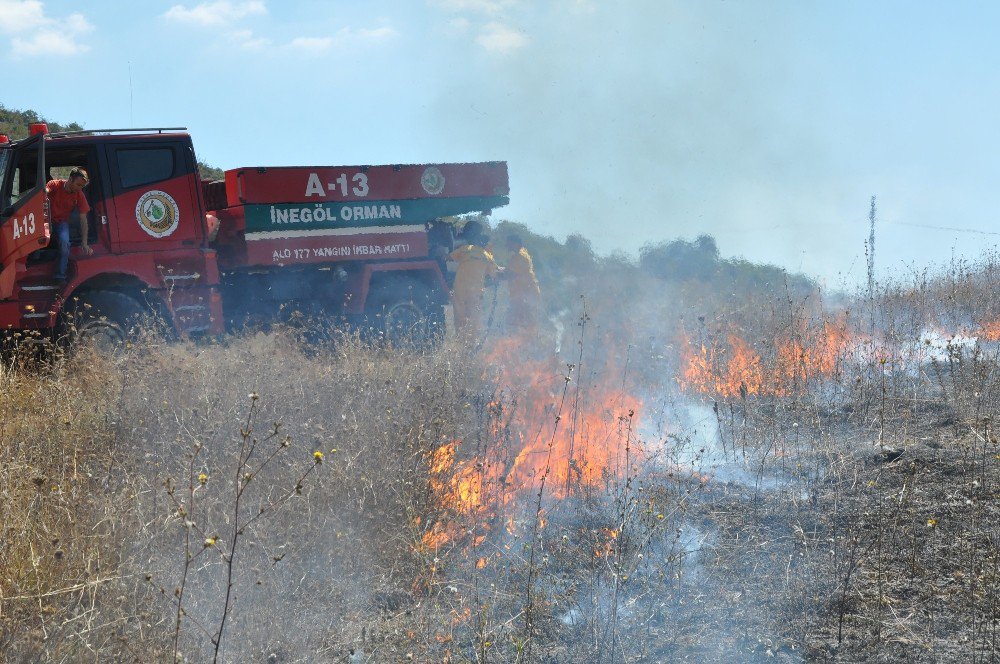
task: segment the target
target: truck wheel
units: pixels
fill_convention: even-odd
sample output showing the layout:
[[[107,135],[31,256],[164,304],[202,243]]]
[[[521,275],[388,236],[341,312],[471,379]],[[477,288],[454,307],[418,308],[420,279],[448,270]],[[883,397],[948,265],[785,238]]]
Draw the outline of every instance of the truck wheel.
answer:
[[[420,282],[409,280],[393,280],[381,284],[369,295],[366,312],[370,328],[382,339],[396,345],[409,343],[421,346],[432,345],[444,338],[445,324],[444,312],[441,300],[435,292]]]
[[[115,291],[89,291],[73,297],[64,311],[63,325],[65,337],[72,343],[92,343],[103,350],[113,350],[121,347],[129,337],[136,333],[145,311],[141,304],[133,298]]]

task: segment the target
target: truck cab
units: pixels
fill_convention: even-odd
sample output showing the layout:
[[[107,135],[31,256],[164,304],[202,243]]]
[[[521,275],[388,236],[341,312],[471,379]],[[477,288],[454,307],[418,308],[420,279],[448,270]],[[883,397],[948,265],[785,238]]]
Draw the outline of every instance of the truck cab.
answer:
[[[207,246],[205,214],[200,181],[190,136],[180,132],[90,133],[51,135],[42,130],[24,141],[0,145],[0,229],[0,259],[4,263],[0,279],[0,321],[5,327],[55,329],[74,301],[94,307],[97,299],[107,311],[109,300],[119,304],[103,314],[126,319],[138,318],[139,312],[151,311],[180,333],[221,331],[222,316],[217,294],[218,274],[213,251]],[[45,183],[66,176],[72,167],[83,167],[91,177],[84,193],[91,207],[86,219],[90,257],[81,252],[80,224],[70,222],[71,258],[67,283],[58,285],[53,278],[58,254],[45,195]],[[20,221],[35,218],[37,227],[33,230]]]

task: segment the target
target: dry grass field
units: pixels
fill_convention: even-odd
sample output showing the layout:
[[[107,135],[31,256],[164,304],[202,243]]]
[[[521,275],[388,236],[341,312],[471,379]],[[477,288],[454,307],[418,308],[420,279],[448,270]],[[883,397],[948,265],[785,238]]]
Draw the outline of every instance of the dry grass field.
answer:
[[[991,662],[1000,654],[1000,507],[1000,351],[994,258],[988,257],[848,299],[781,288],[713,298],[701,284],[665,284],[609,262],[582,299],[579,279],[547,283],[549,323],[526,338],[494,331],[480,350],[449,342],[433,350],[377,348],[349,336],[326,345],[305,344],[295,330],[250,333],[205,343],[141,340],[114,358],[86,350],[54,359],[8,351],[0,378],[0,490],[5,511],[0,537],[0,649],[8,661],[437,662]]]

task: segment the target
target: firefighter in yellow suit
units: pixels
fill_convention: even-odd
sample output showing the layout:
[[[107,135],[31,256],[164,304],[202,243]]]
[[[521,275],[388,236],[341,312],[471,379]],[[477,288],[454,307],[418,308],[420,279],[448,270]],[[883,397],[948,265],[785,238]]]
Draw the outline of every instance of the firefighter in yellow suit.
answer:
[[[506,247],[511,254],[503,275],[509,286],[509,306],[506,319],[508,330],[529,331],[536,327],[541,305],[540,290],[537,278],[534,271],[532,258],[524,247],[520,237],[516,235],[512,235],[507,238]]]
[[[483,335],[484,291],[487,278],[497,279],[501,271],[490,252],[485,247],[489,240],[478,223],[470,222],[463,231],[461,238],[466,244],[460,246],[450,254],[450,258],[458,262],[453,288],[453,307],[455,327],[457,334],[477,339]]]

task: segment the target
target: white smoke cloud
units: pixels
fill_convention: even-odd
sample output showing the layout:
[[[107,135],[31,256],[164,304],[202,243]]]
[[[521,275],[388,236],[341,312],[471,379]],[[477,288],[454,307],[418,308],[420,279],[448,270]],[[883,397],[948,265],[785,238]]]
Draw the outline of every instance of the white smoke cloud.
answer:
[[[820,96],[801,96],[794,107],[775,107],[773,102],[806,75],[781,37],[791,23],[782,17],[743,29],[753,10],[689,2],[638,1],[627,10],[562,1],[550,4],[518,5],[502,20],[473,22],[470,36],[452,32],[457,44],[464,38],[498,58],[470,59],[468,69],[458,70],[440,91],[441,139],[471,153],[510,161],[512,200],[510,214],[536,228],[559,235],[570,230],[583,234],[604,250],[636,251],[644,243],[708,233],[716,236],[724,255],[747,251],[751,260],[773,261],[815,274],[832,270],[807,259],[812,255],[835,256],[831,266],[849,262],[853,239],[848,232],[800,233],[762,231],[778,224],[813,230],[841,222],[844,184],[827,179],[829,156],[821,135],[809,131],[807,120],[824,101]],[[708,38],[708,26],[732,28],[733,38]],[[471,111],[453,103],[457,97],[471,95]]]

